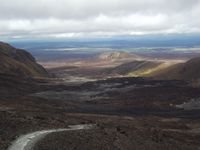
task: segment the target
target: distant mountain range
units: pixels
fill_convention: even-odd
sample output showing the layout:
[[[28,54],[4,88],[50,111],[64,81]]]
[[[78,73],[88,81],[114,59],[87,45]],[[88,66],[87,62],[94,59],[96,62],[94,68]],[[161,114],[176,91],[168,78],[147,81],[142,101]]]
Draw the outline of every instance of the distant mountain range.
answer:
[[[176,62],[170,62],[170,60],[160,61],[149,60],[142,57],[141,56],[126,52],[114,51],[116,52],[106,52],[99,55],[98,58],[100,60],[111,62],[123,60],[121,65],[116,65],[118,66],[103,69],[99,72],[102,74],[110,76],[115,75],[125,76],[140,77],[153,77],[154,79],[173,80],[199,80],[200,78],[200,57],[190,59],[190,60],[184,63]]]
[[[149,61],[144,59],[142,60],[140,56],[131,53],[120,51],[113,51],[109,52],[105,52],[101,54],[96,57],[96,61],[101,61],[110,62],[119,61],[123,63],[114,67],[100,69],[93,74],[97,74],[112,75],[112,74],[119,75],[127,75],[135,77],[135,76],[150,77],[157,79],[171,80],[175,79],[180,80],[196,80],[200,79],[200,57],[191,59],[185,63],[181,63],[170,66],[171,67],[161,68],[163,62],[153,61]],[[49,73],[40,65],[36,61],[34,57],[28,52],[24,50],[16,48],[6,43],[0,42],[0,73],[3,74],[15,75],[29,77],[49,77]],[[88,71],[81,68],[81,70],[77,72],[83,71]],[[127,59],[129,61],[123,61]],[[76,70],[79,70],[77,67]]]

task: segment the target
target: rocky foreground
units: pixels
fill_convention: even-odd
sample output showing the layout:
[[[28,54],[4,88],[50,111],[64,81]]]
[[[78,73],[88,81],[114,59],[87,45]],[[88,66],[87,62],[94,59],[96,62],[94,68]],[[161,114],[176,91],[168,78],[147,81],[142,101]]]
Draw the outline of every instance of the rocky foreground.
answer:
[[[53,129],[66,128],[70,125],[83,124],[96,124],[95,129],[84,131],[78,131],[54,133],[48,135],[34,146],[34,150],[42,150],[46,149],[51,150],[78,149],[102,149],[109,150],[113,149],[130,150],[134,149],[141,150],[145,149],[160,150],[160,149],[167,150],[191,150],[200,148],[200,130],[199,110],[186,110],[178,108],[175,106],[199,96],[199,88],[194,88],[181,81],[155,81],[138,78],[118,78],[71,85],[61,84],[51,80],[42,81],[33,81],[32,88],[36,85],[35,90],[25,91],[20,95],[5,97],[0,101],[0,126],[1,130],[0,143],[0,149],[7,149],[15,139],[21,135],[36,131]]]

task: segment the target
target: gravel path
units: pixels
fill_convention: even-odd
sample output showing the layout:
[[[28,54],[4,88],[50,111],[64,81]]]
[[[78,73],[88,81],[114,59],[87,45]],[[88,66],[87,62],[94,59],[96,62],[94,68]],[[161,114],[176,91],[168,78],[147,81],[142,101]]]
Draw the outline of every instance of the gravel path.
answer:
[[[47,135],[51,133],[67,131],[80,130],[85,130],[93,128],[96,125],[90,124],[87,124],[83,125],[72,125],[68,127],[70,128],[62,129],[58,129],[46,130],[38,131],[31,133],[29,133],[20,137],[14,141],[12,145],[7,149],[9,150],[32,150],[34,146],[37,142],[38,141],[45,137]]]

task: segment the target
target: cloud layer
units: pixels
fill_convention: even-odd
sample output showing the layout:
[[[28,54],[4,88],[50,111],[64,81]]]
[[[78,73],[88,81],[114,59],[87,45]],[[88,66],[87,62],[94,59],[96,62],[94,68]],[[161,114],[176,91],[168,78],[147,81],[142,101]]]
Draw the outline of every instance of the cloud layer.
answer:
[[[110,0],[106,1],[100,0],[14,0],[1,0],[0,11],[0,37],[3,38],[13,39],[18,38],[64,38],[87,37],[105,37],[123,35],[154,34],[183,33],[200,33],[200,22],[199,18],[200,10],[200,0]]]

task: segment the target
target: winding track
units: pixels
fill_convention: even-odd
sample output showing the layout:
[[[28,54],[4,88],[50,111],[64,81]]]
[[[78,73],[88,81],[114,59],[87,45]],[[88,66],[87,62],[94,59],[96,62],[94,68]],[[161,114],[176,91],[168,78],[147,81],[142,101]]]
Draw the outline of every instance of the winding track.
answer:
[[[15,140],[12,145],[7,149],[9,150],[32,150],[34,146],[37,142],[38,141],[45,137],[47,135],[51,133],[61,132],[66,131],[81,130],[85,130],[93,128],[96,125],[90,124],[87,124],[83,125],[72,125],[68,127],[70,128],[62,129],[58,129],[46,130],[38,131],[24,135]]]

